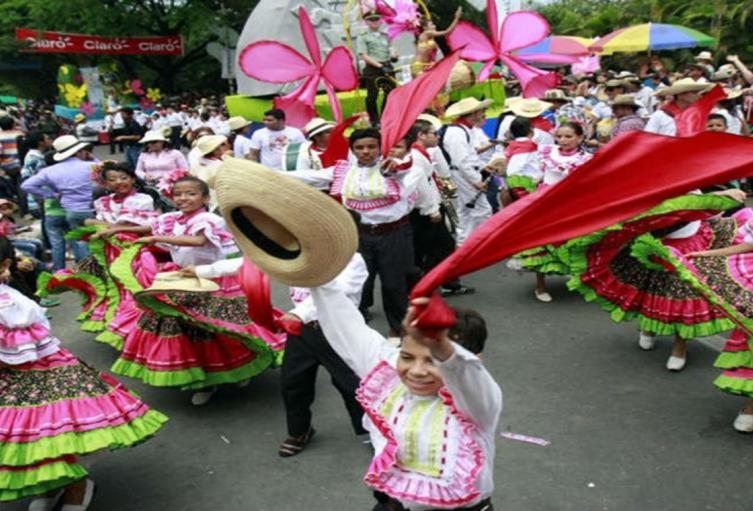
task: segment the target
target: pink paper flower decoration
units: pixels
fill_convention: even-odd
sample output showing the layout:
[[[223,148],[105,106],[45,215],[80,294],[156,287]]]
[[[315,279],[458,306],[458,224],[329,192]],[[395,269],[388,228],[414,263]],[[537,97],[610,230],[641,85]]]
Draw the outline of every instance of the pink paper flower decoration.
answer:
[[[130,82],[130,86],[133,93],[139,96],[143,96],[144,95],[144,91],[142,87],[142,82],[139,80],[133,80]]]
[[[382,20],[387,26],[387,33],[390,40],[393,40],[403,33],[406,32],[417,34],[420,30],[420,15],[418,7],[412,0],[396,0],[394,7],[387,4],[382,0],[376,0],[375,11],[382,15]]]
[[[82,103],[79,109],[81,113],[85,114],[88,117],[93,116],[96,112],[96,108],[91,102],[87,101],[83,103]]]
[[[498,60],[508,67],[513,75],[520,81],[524,97],[541,97],[548,90],[555,87],[559,81],[556,73],[547,72],[529,65],[513,54],[514,51],[534,45],[549,35],[550,29],[546,20],[537,13],[529,11],[518,11],[507,14],[500,28],[498,20],[495,0],[487,0],[487,22],[492,35],[488,37],[482,30],[463,20],[448,36],[448,43],[453,50],[461,50],[461,57],[470,61],[486,63],[478,75],[479,82],[487,80],[493,67]]]
[[[292,47],[276,41],[259,41],[246,46],[239,55],[240,68],[249,76],[260,81],[275,83],[286,83],[303,80],[299,86],[289,94],[274,100],[275,106],[285,111],[288,122],[291,126],[302,127],[315,116],[314,102],[320,81],[324,84],[335,119],[340,122],[343,115],[335,92],[352,90],[358,87],[358,74],[354,66],[352,55],[346,47],[340,46],[331,50],[323,62],[320,48],[314,27],[304,7],[299,7],[300,29],[311,59],[307,59]]]

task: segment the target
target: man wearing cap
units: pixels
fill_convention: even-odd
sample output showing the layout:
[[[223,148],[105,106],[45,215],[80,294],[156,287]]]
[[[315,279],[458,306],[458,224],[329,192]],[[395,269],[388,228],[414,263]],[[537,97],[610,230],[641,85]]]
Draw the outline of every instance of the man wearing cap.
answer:
[[[704,74],[711,76],[715,73],[715,69],[713,63],[713,56],[711,52],[707,51],[701,51],[694,59],[698,65],[704,67]]]
[[[24,182],[21,187],[26,193],[47,199],[58,199],[65,213],[66,224],[66,232],[73,230],[84,225],[85,220],[94,216],[92,201],[93,185],[91,177],[92,157],[89,144],[80,141],[71,135],[65,135],[53,140],[53,147],[55,151],[53,158],[58,163],[44,169]],[[88,255],[87,243],[83,241],[74,241],[72,245],[75,258],[77,262]],[[53,261],[64,261],[65,244],[57,250],[62,250],[63,254],[53,254]]]
[[[491,103],[491,100],[480,101],[472,97],[461,100],[450,106],[446,112],[446,117],[455,117],[456,121],[446,127],[442,141],[443,148],[448,157],[454,182],[457,184],[458,192],[455,205],[459,220],[457,244],[462,244],[472,232],[492,214],[492,209],[484,193],[487,187],[487,180],[482,174],[482,163],[474,146],[471,134],[474,126],[485,118],[485,111]]]
[[[708,84],[700,83],[690,78],[684,78],[677,81],[670,86],[658,90],[655,94],[661,98],[665,98],[669,96],[673,96],[675,100],[664,105],[651,115],[646,126],[645,131],[669,136],[676,136],[677,128],[674,118],[684,110],[701,98],[701,93],[708,89]]]
[[[265,127],[254,132],[251,139],[251,150],[249,159],[256,161],[273,170],[283,170],[283,156],[287,145],[304,142],[305,138],[302,132],[296,128],[286,126],[286,120],[285,111],[278,109],[273,109],[264,113],[263,123]]]
[[[252,150],[251,139],[245,136],[245,131],[251,123],[241,116],[233,116],[228,121],[228,125],[233,136],[233,155],[237,158],[245,159],[249,157]]]
[[[378,126],[380,117],[377,102],[380,88],[384,93],[382,109],[386,106],[389,93],[395,88],[394,75],[392,67],[392,61],[394,54],[388,35],[381,28],[381,16],[375,12],[371,12],[364,17],[369,30],[360,35],[357,40],[358,56],[364,63],[362,75],[367,91],[366,106],[369,117],[373,126]]]
[[[92,128],[87,123],[87,117],[83,113],[79,113],[74,118],[75,125],[74,132],[75,135],[80,141],[93,143],[97,141],[98,137],[98,132]]]
[[[643,131],[646,124],[644,120],[636,112],[642,107],[636,101],[634,96],[624,94],[616,97],[612,104],[613,114],[617,121],[612,133],[613,139],[622,134],[631,131]]]

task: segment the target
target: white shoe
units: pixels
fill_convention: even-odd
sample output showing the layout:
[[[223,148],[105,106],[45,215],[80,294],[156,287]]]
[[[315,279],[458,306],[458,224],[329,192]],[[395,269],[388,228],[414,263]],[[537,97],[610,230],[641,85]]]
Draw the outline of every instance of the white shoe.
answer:
[[[215,392],[216,394],[217,388],[215,387],[210,387],[210,388],[196,392],[195,391],[191,397],[191,403],[195,406],[203,406],[207,404],[211,399]]]
[[[51,495],[49,495],[33,499],[30,503],[28,507],[28,511],[52,511],[56,506],[63,494],[65,490],[61,490]]]
[[[65,504],[61,506],[60,511],[86,511],[89,507],[93,499],[95,487],[95,483],[90,479],[86,479],[86,488],[83,499],[81,504]]]
[[[543,292],[541,293],[537,290],[534,291],[536,299],[542,302],[546,303],[550,303],[553,299],[551,295],[547,292]]]
[[[753,433],[753,414],[739,413],[735,420],[733,424],[734,429],[739,432],[744,433]]]
[[[666,364],[666,368],[670,371],[674,372],[678,372],[683,370],[686,364],[686,358],[683,358],[674,356],[670,356]]]
[[[656,342],[656,337],[645,334],[642,331],[639,336],[639,341],[638,343],[640,348],[647,351],[654,349]]]
[[[508,268],[515,271],[522,271],[523,269],[523,265],[520,259],[516,258],[511,258],[507,260],[506,264],[507,268]]]

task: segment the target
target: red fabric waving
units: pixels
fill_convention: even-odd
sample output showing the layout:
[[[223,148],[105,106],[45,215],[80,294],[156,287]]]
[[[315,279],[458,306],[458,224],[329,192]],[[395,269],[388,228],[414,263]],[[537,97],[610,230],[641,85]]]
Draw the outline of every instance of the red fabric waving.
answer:
[[[454,66],[459,59],[460,54],[456,51],[451,54],[413,80],[393,90],[389,95],[389,99],[381,117],[381,147],[383,156],[387,157],[391,148],[407,133],[417,118],[431,103],[442,90],[447,82]]]
[[[255,323],[271,331],[277,331],[275,324],[274,313],[271,303],[269,278],[258,267],[251,262],[248,258],[244,257],[242,266],[238,274],[241,287],[247,299],[248,305],[248,314],[250,319]]]
[[[340,160],[348,160],[349,144],[348,139],[344,136],[345,131],[362,116],[359,114],[350,117],[335,127],[331,135],[329,144],[327,148],[320,156],[323,168],[333,166]]]
[[[657,205],[664,200],[714,184],[753,175],[753,140],[733,135],[706,132],[690,137],[676,138],[635,131],[625,134],[604,147],[596,156],[556,185],[525,197],[506,207],[483,224],[451,255],[425,276],[414,288],[412,297],[428,297],[444,282],[484,268],[526,249],[563,241],[587,234],[628,219]],[[435,328],[437,316],[441,319],[442,313],[430,305],[417,318],[422,328]]]
[[[676,135],[682,137],[692,136],[705,130],[708,117],[715,106],[719,101],[726,99],[727,95],[721,86],[717,85],[700,99],[674,117],[675,122],[677,129]]]

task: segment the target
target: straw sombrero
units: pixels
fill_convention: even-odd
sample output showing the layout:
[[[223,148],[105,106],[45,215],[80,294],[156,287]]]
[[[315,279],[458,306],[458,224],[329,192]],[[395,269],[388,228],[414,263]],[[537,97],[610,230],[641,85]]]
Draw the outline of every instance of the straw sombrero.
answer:
[[[231,131],[236,131],[245,128],[252,123],[241,116],[235,116],[228,119],[227,123]]]
[[[548,102],[542,101],[536,98],[511,97],[506,101],[506,105],[514,115],[529,118],[535,118],[542,114],[551,108],[553,104]]]
[[[237,244],[248,258],[270,277],[290,286],[313,287],[329,282],[345,268],[358,247],[358,234],[352,217],[341,205],[323,193],[284,174],[247,160],[228,158],[221,165],[217,174],[215,189],[220,210]]]
[[[654,95],[659,96],[677,95],[689,92],[705,92],[714,86],[713,84],[698,82],[690,78],[684,78],[674,82],[672,85],[662,88],[653,93]]]
[[[162,272],[155,275],[152,285],[148,288],[135,294],[160,294],[168,292],[198,292],[207,293],[219,291],[220,286],[211,280],[195,277],[182,277],[178,271],[171,272]]]
[[[139,140],[139,143],[144,144],[154,142],[168,142],[165,136],[161,131],[157,130],[153,130],[147,132],[141,140]]]
[[[486,99],[482,101],[472,97],[467,97],[453,104],[446,110],[445,115],[447,117],[459,117],[467,115],[480,110],[486,109],[494,102],[490,99]]]
[[[335,124],[334,123],[321,118],[314,118],[306,124],[303,130],[307,139],[312,140],[316,136],[327,131],[329,131],[335,128]]]
[[[637,109],[641,108],[640,104],[636,102],[635,96],[628,94],[621,94],[623,95],[618,95],[612,103],[612,107],[621,106],[628,106]]]

